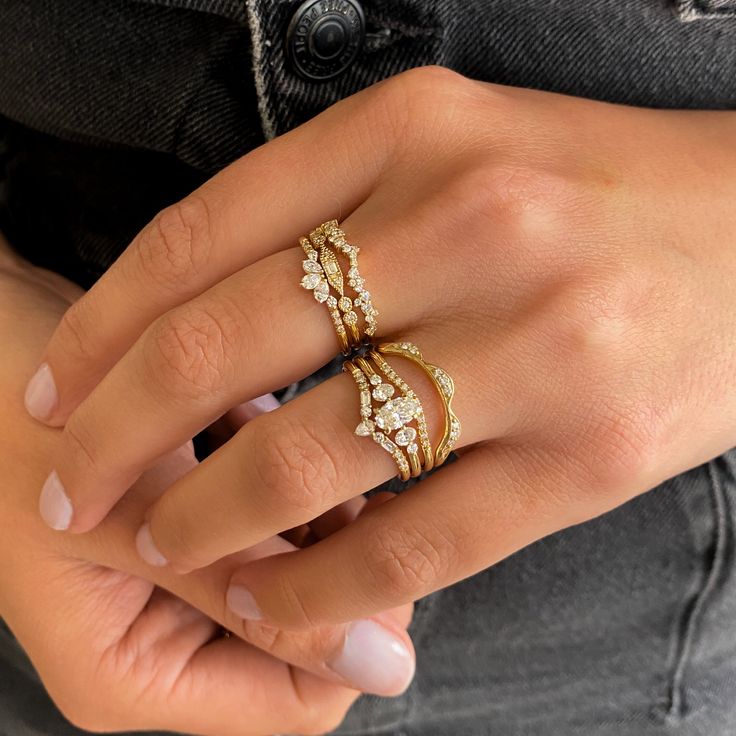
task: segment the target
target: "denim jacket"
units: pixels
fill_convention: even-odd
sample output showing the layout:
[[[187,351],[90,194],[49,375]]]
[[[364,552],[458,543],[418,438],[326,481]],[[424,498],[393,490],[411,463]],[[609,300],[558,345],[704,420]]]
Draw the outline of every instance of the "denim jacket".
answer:
[[[441,64],[473,78],[643,106],[706,108],[736,108],[736,0],[359,0],[315,0],[306,11],[299,0],[1,0],[0,5],[0,227],[24,255],[89,286],[152,215],[255,146],[294,127],[336,101],[386,77],[418,65]],[[736,583],[733,560],[736,547],[736,451],[676,478],[605,516],[541,540],[483,573],[419,602],[411,631],[418,653],[418,676],[407,694],[398,699],[361,698],[338,733],[353,736],[731,736],[736,732]],[[83,736],[57,714],[13,637],[0,625],[0,736]],[[319,19],[339,11],[348,18],[342,30]],[[303,42],[316,27],[329,30],[310,45]]]
[[[26,255],[89,285],[125,246],[137,229],[157,210],[259,143],[293,128],[336,101],[397,72],[419,65],[440,64],[477,79],[644,106],[707,108],[736,107],[736,0],[312,0],[308,18],[298,0],[6,0],[0,3],[0,131],[4,131],[6,154],[0,154],[0,176],[6,179],[5,194],[0,196],[0,225]],[[304,77],[292,59],[293,24],[301,18],[302,29],[332,13],[351,16],[362,9],[362,26],[349,28],[347,41],[354,52],[336,75]],[[79,221],[91,219],[93,227],[80,228]]]

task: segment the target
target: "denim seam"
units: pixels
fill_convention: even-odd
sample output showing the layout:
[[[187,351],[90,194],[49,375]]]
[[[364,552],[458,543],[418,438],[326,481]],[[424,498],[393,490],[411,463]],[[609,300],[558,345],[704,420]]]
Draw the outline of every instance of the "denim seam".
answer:
[[[700,623],[707,603],[715,589],[722,573],[726,558],[728,523],[725,490],[717,471],[715,459],[707,464],[710,483],[710,490],[713,507],[714,523],[711,558],[707,561],[705,578],[699,590],[686,607],[682,624],[682,634],[671,680],[668,706],[665,716],[665,722],[677,723],[686,715],[687,705],[685,694],[685,682],[688,666]]]
[[[271,43],[263,32],[261,15],[256,7],[257,0],[246,0],[246,7],[251,34],[252,54],[252,68],[258,103],[258,111],[260,116],[262,129],[264,136],[267,141],[276,137],[276,123],[269,109],[266,74],[264,68],[263,55],[264,45]]]
[[[736,1],[727,7],[712,7],[709,3],[702,0],[676,0],[676,11],[678,16],[682,21],[687,22],[704,19],[724,19],[736,17]]]

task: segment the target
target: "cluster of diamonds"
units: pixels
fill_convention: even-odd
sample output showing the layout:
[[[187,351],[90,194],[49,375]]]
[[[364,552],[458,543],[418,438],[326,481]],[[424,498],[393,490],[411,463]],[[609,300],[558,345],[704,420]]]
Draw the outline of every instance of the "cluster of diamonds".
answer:
[[[437,460],[438,465],[444,462],[457,444],[461,431],[461,425],[459,420],[452,410],[451,404],[455,391],[454,381],[443,369],[435,365],[425,362],[421,352],[417,346],[409,342],[400,343],[389,343],[382,346],[384,348],[402,351],[408,356],[413,356],[430,374],[434,379],[438,389],[442,395],[447,415],[447,429],[446,434],[438,449]]]
[[[395,388],[388,384],[383,384],[380,377],[373,373],[369,379],[363,371],[350,363],[350,372],[358,387],[360,395],[360,409],[361,421],[355,429],[355,434],[359,436],[369,436],[380,446],[393,457],[402,476],[409,477],[410,467],[407,459],[400,446],[406,439],[407,452],[416,451],[416,446],[409,448],[411,433],[407,431],[399,437],[401,430],[415,430],[404,426],[413,419],[418,409],[418,403],[407,397],[391,400]],[[372,397],[386,396],[380,409],[374,411]],[[392,427],[400,428],[393,441],[388,435]]]
[[[418,449],[415,442],[418,433],[419,440],[426,463],[432,457],[432,451],[426,419],[422,408],[414,392],[382,357],[376,351],[371,351],[370,356],[386,377],[403,395],[416,403],[419,409],[415,416],[417,427],[416,431],[411,427],[404,427],[397,432],[402,436],[394,438],[400,444],[407,443],[407,451],[416,453]]]
[[[334,321],[336,316],[349,325],[357,325],[358,317],[355,308],[361,311],[365,320],[365,337],[374,337],[378,324],[378,311],[373,305],[370,293],[365,287],[365,283],[358,269],[358,254],[360,250],[357,245],[352,245],[345,240],[345,233],[337,226],[337,220],[330,220],[309,234],[309,240],[303,238],[299,241],[307,254],[307,260],[302,264],[305,270],[310,269],[302,280],[302,286],[306,289],[314,289],[314,299],[320,302],[325,302],[330,310]],[[357,295],[353,300],[345,294],[342,271],[332,250],[326,247],[328,242],[336,251],[346,256],[350,265],[347,274],[347,284]],[[330,286],[337,292],[338,298],[330,295]],[[320,271],[314,270],[313,263],[320,267]],[[305,246],[305,242],[310,244],[311,253]]]
[[[332,320],[341,342],[347,345],[347,333],[340,309],[340,304],[355,317],[357,323],[357,316],[352,311],[352,304],[348,304],[330,293],[330,284],[324,267],[320,260],[320,255],[309,238],[303,237],[298,239],[307,257],[302,263],[305,274],[301,281],[301,287],[313,291],[314,298],[321,303],[325,303],[329,311]],[[336,282],[335,273],[331,273],[332,280]],[[331,264],[331,260],[327,258],[327,262]],[[324,235],[320,236],[324,242]]]

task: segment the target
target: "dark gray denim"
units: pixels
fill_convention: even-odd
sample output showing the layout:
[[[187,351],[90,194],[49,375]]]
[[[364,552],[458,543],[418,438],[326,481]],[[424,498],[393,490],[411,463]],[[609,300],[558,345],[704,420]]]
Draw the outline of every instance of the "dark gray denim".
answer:
[[[88,286],[99,276],[151,215],[260,142],[287,131],[339,99],[406,68],[439,62],[474,78],[638,105],[698,108],[736,108],[736,0],[364,0],[368,34],[363,52],[343,75],[328,82],[308,82],[294,75],[284,56],[283,35],[297,3],[290,0],[0,0],[0,226],[23,254]],[[418,653],[418,678],[404,697],[393,700],[365,697],[356,704],[338,733],[349,736],[732,736],[736,733],[736,582],[734,572],[736,505],[736,450],[672,480],[603,517],[538,542],[491,569],[418,603],[412,632]],[[80,733],[60,718],[14,639],[0,627],[0,736],[72,736]]]

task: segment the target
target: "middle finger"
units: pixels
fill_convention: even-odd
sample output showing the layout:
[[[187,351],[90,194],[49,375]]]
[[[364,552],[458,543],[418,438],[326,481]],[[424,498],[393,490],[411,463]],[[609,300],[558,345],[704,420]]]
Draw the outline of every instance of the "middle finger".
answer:
[[[187,441],[234,405],[286,385],[318,369],[336,352],[337,342],[327,310],[298,285],[304,253],[298,247],[271,256],[231,276],[201,296],[167,313],[152,325],[73,413],[63,431],[62,445],[57,462],[42,491],[42,508],[54,510],[62,502],[68,505],[66,524],[54,526],[81,533],[94,527],[145,469],[167,452]],[[361,252],[361,271],[369,288],[376,273],[380,273],[380,293],[373,298],[381,311],[381,334],[392,334],[420,320],[424,302],[419,298],[406,301],[399,269],[380,268],[390,249],[390,232],[360,233],[354,242],[371,244]],[[433,293],[438,276],[430,267],[418,280],[429,295]]]

